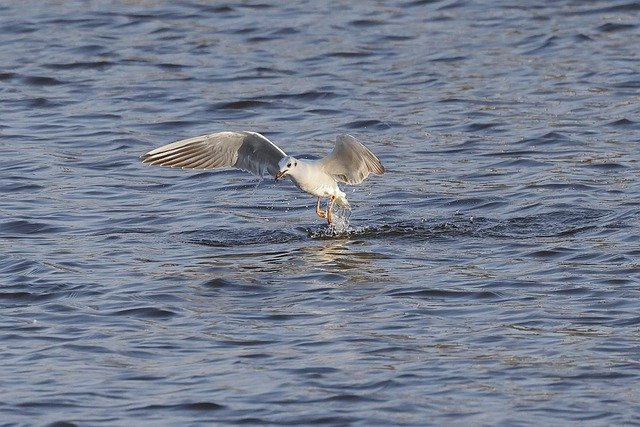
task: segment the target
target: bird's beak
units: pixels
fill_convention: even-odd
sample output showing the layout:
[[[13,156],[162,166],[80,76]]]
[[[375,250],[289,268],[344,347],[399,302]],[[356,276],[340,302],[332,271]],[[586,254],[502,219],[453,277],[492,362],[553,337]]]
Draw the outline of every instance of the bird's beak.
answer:
[[[283,170],[285,171],[280,171],[276,173],[275,178],[276,183],[279,179],[280,179],[285,176],[288,171],[289,170]]]

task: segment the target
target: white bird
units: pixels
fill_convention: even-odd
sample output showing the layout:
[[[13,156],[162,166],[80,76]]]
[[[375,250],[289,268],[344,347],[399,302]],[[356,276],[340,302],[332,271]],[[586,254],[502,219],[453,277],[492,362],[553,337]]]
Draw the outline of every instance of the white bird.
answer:
[[[276,181],[288,176],[300,190],[317,197],[316,212],[318,216],[327,220],[328,224],[332,224],[332,209],[335,202],[342,207],[350,209],[345,193],[340,190],[337,183],[359,184],[371,173],[381,175],[386,171],[377,157],[354,137],[346,134],[338,134],[332,153],[319,160],[299,159],[288,155],[280,148],[259,133],[246,131],[225,131],[181,140],[162,146],[147,153],[141,157],[145,164],[195,169],[211,169],[230,166],[250,172],[260,177],[267,173],[273,175]],[[320,207],[321,198],[328,198],[327,210],[323,211]]]

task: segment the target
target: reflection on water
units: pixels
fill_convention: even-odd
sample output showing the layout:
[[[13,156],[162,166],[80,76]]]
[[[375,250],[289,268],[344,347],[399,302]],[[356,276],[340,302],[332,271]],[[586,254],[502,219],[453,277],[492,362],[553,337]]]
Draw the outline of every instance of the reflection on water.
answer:
[[[344,238],[323,239],[312,242],[305,240],[286,243],[273,243],[270,248],[259,245],[242,248],[233,248],[206,258],[195,260],[195,266],[187,267],[187,271],[201,271],[204,265],[208,274],[223,273],[220,278],[226,281],[259,285],[272,284],[280,284],[284,281],[303,282],[311,286],[315,283],[319,286],[324,286],[329,282],[336,284],[368,283],[387,280],[391,280],[389,271],[376,265],[375,261],[386,257],[381,253],[358,249],[359,242]],[[254,252],[258,248],[262,252]]]

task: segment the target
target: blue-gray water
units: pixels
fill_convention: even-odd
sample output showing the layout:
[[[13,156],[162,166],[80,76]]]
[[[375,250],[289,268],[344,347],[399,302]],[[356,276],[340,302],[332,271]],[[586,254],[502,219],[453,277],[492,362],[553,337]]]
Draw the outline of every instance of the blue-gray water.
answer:
[[[3,2],[0,6],[0,403],[1,425],[201,425],[207,423],[258,425],[640,425],[640,3],[632,1],[474,1],[304,2],[174,2],[145,0],[123,2]],[[314,212],[314,200],[289,183],[261,182],[241,171],[195,172],[145,166],[138,159],[144,152],[173,140],[221,130],[253,130],[263,133],[291,154],[327,154],[337,133],[352,133],[377,154],[389,172],[346,190],[353,207],[348,231],[334,237]]]

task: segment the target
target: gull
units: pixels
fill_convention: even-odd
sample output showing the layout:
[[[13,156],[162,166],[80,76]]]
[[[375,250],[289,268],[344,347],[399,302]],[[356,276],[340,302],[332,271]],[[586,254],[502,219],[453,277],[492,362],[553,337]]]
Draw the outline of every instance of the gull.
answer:
[[[145,164],[193,169],[212,169],[224,167],[233,167],[250,172],[261,178],[267,173],[273,176],[277,182],[287,176],[302,191],[317,197],[316,214],[330,225],[333,220],[332,209],[335,204],[347,209],[351,209],[344,192],[339,189],[338,182],[352,185],[359,184],[372,173],[381,175],[386,171],[377,157],[354,137],[346,134],[337,135],[334,149],[325,157],[318,160],[301,159],[288,155],[281,149],[260,133],[248,131],[224,131],[181,140],[156,148],[140,157]],[[322,198],[328,198],[326,210],[321,210],[320,202]]]

